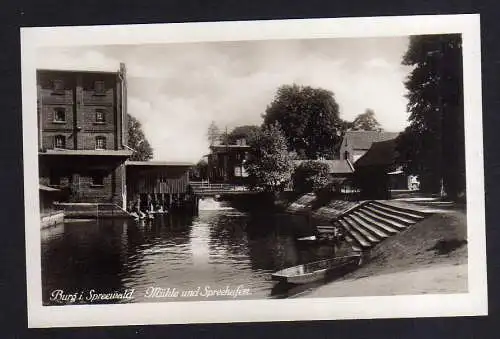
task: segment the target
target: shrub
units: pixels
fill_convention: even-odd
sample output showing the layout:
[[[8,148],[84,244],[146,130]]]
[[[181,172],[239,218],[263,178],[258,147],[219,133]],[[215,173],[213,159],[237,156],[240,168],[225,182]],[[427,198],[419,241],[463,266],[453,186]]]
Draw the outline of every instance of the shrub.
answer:
[[[326,186],[329,182],[329,170],[327,164],[316,161],[309,160],[301,163],[295,170],[292,176],[293,183],[295,191],[302,193],[306,193],[315,192]]]

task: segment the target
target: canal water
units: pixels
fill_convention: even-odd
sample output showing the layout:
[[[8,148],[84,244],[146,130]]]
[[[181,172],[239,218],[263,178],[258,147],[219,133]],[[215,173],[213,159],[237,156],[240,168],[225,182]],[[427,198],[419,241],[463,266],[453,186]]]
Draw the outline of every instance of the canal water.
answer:
[[[281,214],[263,214],[245,213],[229,208],[220,208],[215,210],[200,211],[197,216],[175,215],[158,216],[153,221],[113,219],[68,222],[52,228],[42,230],[42,272],[43,300],[45,305],[56,305],[76,303],[104,303],[172,301],[275,298],[288,297],[295,293],[280,288],[270,277],[273,272],[288,267],[334,256],[336,251],[331,245],[315,246],[302,246],[295,240],[302,223],[306,222],[304,217]],[[109,295],[91,301],[90,294]],[[129,299],[124,295],[129,291]]]

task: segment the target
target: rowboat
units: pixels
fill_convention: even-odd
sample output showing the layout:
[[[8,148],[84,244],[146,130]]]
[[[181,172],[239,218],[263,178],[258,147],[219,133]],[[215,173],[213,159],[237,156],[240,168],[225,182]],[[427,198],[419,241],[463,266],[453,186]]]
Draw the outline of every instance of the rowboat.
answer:
[[[362,253],[356,253],[356,254],[345,256],[332,258],[313,262],[284,269],[272,274],[272,279],[278,281],[293,284],[304,284],[313,282],[327,278],[331,274],[342,271],[344,269],[359,267],[362,263]]]
[[[338,243],[341,239],[332,235],[326,235],[322,234],[322,235],[297,238],[296,242],[299,247],[302,246],[307,246],[326,245],[330,245]]]
[[[315,235],[311,236],[297,238],[298,241],[316,241],[317,239]]]

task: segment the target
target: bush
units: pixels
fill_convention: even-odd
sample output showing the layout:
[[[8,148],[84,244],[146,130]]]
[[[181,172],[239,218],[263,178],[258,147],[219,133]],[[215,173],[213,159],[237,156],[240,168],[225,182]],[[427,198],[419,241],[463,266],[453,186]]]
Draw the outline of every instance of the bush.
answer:
[[[321,189],[326,186],[329,182],[329,170],[327,164],[316,161],[309,160],[301,163],[295,170],[292,176],[293,183],[295,191],[302,193],[306,193],[315,192]]]

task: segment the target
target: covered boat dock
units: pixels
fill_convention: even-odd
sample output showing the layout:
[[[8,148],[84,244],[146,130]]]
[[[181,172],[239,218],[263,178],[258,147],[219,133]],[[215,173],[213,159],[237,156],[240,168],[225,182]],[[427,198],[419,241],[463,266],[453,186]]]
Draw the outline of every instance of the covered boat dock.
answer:
[[[147,211],[164,212],[176,209],[182,209],[192,207],[194,200],[195,200],[190,188],[189,181],[189,169],[195,164],[184,162],[139,161],[129,161],[125,162],[126,170],[127,211]]]

